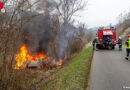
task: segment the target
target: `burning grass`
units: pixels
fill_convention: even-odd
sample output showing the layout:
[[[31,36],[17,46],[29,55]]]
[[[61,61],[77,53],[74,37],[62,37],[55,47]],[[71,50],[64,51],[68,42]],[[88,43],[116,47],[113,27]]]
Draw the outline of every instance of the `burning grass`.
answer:
[[[82,90],[86,89],[88,77],[89,77],[89,73],[91,64],[92,54],[92,49],[93,48],[89,47],[88,48],[79,53],[76,57],[74,57],[72,62],[61,71],[53,76],[51,78],[50,82],[46,83],[47,82],[42,82],[41,87],[44,87],[45,90]]]

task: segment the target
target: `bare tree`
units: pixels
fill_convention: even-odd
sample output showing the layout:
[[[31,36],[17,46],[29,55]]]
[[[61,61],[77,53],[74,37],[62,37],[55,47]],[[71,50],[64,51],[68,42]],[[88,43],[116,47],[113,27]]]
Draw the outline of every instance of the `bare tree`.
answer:
[[[87,3],[82,0],[59,0],[59,2],[56,8],[59,13],[60,16],[63,20],[64,22],[68,21],[67,22],[71,21],[72,17],[73,17],[73,15],[77,14],[75,13],[81,10],[85,7],[86,4]]]
[[[37,5],[37,9],[43,10],[45,12],[52,12],[54,9],[55,11],[56,9],[55,14],[59,16],[60,17],[58,18],[64,22],[68,21],[67,22],[71,21],[72,18],[76,13],[84,8],[86,4],[86,2],[82,0],[41,0],[39,4]]]
[[[57,4],[55,1],[56,0],[40,0],[40,1],[36,6],[37,8],[36,9],[43,12],[44,14],[52,12],[55,8]]]
[[[17,49],[21,42],[20,41],[20,34],[24,20],[30,19],[33,17],[31,16],[27,16],[29,17],[23,16],[23,13],[30,11],[31,11],[32,8],[35,3],[37,3],[38,2],[34,2],[33,5],[30,1],[32,0],[4,0],[5,6],[5,10],[6,8],[7,13],[4,14],[0,14],[0,42],[1,40],[0,45],[0,63],[2,63],[2,66],[0,66],[0,83],[1,81],[0,85],[0,89],[4,89],[8,90],[8,85],[11,80],[10,76],[12,75],[13,69],[14,54],[15,54]]]

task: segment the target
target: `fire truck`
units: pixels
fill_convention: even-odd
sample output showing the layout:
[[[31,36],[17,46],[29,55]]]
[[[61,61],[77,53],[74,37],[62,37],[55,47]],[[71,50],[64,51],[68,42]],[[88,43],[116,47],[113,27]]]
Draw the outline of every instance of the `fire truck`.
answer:
[[[116,29],[114,28],[110,28],[112,29],[99,29],[97,33],[97,35],[99,42],[97,45],[98,50],[99,49],[104,48],[110,49],[114,49],[116,44]]]

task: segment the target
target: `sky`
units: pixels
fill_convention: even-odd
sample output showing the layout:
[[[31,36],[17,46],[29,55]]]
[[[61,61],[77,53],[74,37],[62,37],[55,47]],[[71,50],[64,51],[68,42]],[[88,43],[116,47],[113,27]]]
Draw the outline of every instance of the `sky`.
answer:
[[[106,26],[111,24],[114,25],[118,23],[118,18],[119,14],[125,12],[125,13],[129,11],[130,11],[130,0],[88,0],[88,4],[87,5],[84,9],[84,10],[81,11],[77,14],[80,15],[76,18],[81,22],[87,24],[88,28],[96,27],[101,26]]]

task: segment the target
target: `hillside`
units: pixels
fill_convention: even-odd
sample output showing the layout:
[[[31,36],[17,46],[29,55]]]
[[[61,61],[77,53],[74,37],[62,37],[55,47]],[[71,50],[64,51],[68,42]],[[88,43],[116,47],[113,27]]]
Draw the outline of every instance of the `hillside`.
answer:
[[[130,34],[130,21],[129,16],[123,16],[127,19],[125,19],[117,25],[118,35],[125,39],[126,39],[128,34]]]
[[[119,34],[122,38],[126,39],[128,35],[130,32],[130,27],[129,27],[125,29],[120,28],[119,30]]]

